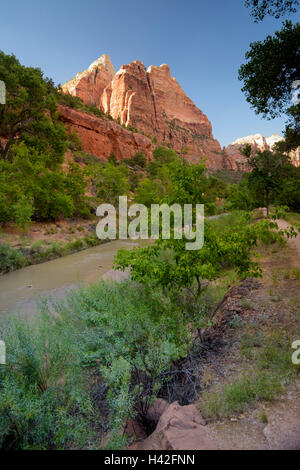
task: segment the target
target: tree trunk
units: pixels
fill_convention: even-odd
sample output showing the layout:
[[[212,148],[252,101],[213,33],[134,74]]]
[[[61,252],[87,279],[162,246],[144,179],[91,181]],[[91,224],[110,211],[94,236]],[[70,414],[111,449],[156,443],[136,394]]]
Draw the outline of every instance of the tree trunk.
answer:
[[[266,192],[266,207],[267,217],[269,214],[269,190],[267,187]]]
[[[196,276],[198,287],[197,286],[197,291],[196,298],[199,298],[202,290],[201,281],[199,276]]]

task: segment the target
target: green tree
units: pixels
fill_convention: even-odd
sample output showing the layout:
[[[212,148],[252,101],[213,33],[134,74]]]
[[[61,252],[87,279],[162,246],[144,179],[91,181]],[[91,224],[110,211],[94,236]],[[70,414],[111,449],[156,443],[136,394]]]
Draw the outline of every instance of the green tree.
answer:
[[[269,36],[263,41],[258,41],[250,44],[250,48],[246,55],[247,62],[240,67],[239,72],[239,78],[244,84],[242,90],[245,94],[247,100],[254,109],[257,114],[261,114],[266,118],[273,118],[282,114],[287,114],[289,120],[287,124],[285,132],[286,142],[285,146],[287,150],[295,148],[300,144],[299,124],[300,114],[300,104],[292,105],[291,96],[293,82],[299,79],[300,47],[300,23],[293,25],[290,21],[286,21],[283,27],[280,31],[276,31],[274,36]]]
[[[226,210],[241,210],[250,211],[256,207],[256,202],[255,198],[253,194],[249,189],[248,184],[248,174],[246,178],[241,182],[239,184],[235,184],[231,185],[228,189],[228,193],[226,199],[225,206]]]
[[[58,121],[58,116],[56,112],[58,93],[52,81],[44,78],[40,69],[22,66],[15,56],[0,52],[0,79],[4,81],[6,85],[7,97],[5,105],[0,105],[0,222],[14,221],[23,229],[32,219],[39,220],[56,219],[63,216],[68,217],[75,215],[87,215],[90,211],[85,193],[86,187],[85,175],[78,165],[70,165],[63,167],[64,155],[74,136],[69,139],[65,129]]]
[[[153,159],[149,164],[147,168],[148,173],[150,177],[154,178],[155,177],[159,174],[160,170],[163,165],[168,165],[173,162],[175,161],[179,161],[180,157],[174,150],[163,147],[157,147],[153,152]]]
[[[161,186],[159,180],[151,180],[145,177],[140,183],[136,190],[135,201],[138,203],[143,204],[148,207],[154,204],[160,203],[160,190]]]
[[[66,132],[62,125],[57,122],[55,93],[53,91],[53,86],[50,80],[44,79],[41,70],[36,68],[22,66],[14,55],[7,55],[0,51],[0,80],[4,81],[6,85],[6,104],[0,106],[0,136],[2,139],[0,142],[0,157],[3,159],[9,159],[9,152],[14,142],[25,140],[27,144],[33,146],[48,155],[48,165],[52,167],[63,161],[63,156],[68,146],[68,140]]]
[[[280,190],[276,193],[275,198],[275,203],[282,206],[287,206],[291,210],[295,212],[300,212],[300,168],[295,167],[291,165],[286,169],[283,175],[283,183]]]
[[[182,288],[192,288],[196,281],[196,298],[200,296],[207,286],[207,282],[217,278],[225,267],[234,268],[241,277],[252,276],[256,277],[261,275],[261,269],[258,263],[252,259],[252,252],[259,240],[266,242],[273,240],[281,241],[283,237],[283,231],[276,232],[272,231],[279,228],[273,220],[266,220],[256,223],[251,223],[251,216],[246,213],[230,224],[227,220],[225,225],[222,229],[213,222],[206,222],[205,229],[205,243],[201,250],[186,250],[186,239],[178,240],[173,239],[167,240],[158,240],[153,246],[145,248],[138,248],[130,251],[120,250],[115,259],[115,268],[124,270],[130,266],[132,278],[141,283],[155,287],[159,286],[163,287],[166,293],[175,289],[175,292]],[[285,232],[289,235],[294,235],[294,229]]]
[[[262,21],[267,14],[274,17],[277,19],[286,14],[294,13],[296,12],[296,8],[299,4],[299,0],[246,0],[245,3],[246,7],[251,8],[251,15],[256,22]]]
[[[85,178],[82,170],[76,165],[72,165],[64,169],[58,168],[54,171],[47,167],[47,155],[41,154],[34,148],[28,148],[24,142],[13,145],[10,152],[11,156],[10,160],[0,160],[0,222],[13,221],[21,221],[22,215],[22,205],[20,205],[20,201],[26,200],[27,216],[31,211],[31,218],[38,220],[56,219],[63,216],[70,217],[75,214],[84,215],[88,212],[87,200],[85,194]],[[29,205],[33,207],[29,210]]]
[[[17,226],[24,231],[25,231],[27,227],[31,220],[31,218],[34,212],[34,209],[30,201],[24,196],[22,196],[19,200],[13,207],[14,212],[14,216]]]
[[[250,146],[246,146],[243,151],[244,155],[248,157],[248,163],[252,170],[248,177],[248,185],[250,189],[258,194],[263,194],[263,201],[269,215],[269,208],[270,204],[274,199],[274,195],[279,192],[283,185],[283,179],[291,165],[288,157],[282,153],[277,151],[271,151],[267,150],[262,152],[258,151],[256,154],[252,155]]]
[[[123,164],[116,166],[112,163],[108,162],[97,178],[97,188],[98,196],[102,202],[109,203],[114,205],[118,204],[118,200],[119,196],[129,195],[130,187],[128,179],[129,175],[129,171],[127,167]]]

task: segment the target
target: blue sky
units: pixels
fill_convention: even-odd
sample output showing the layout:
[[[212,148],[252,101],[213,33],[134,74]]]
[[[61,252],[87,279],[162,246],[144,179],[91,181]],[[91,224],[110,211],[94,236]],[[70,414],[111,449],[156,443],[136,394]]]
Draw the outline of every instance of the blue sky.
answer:
[[[212,123],[214,136],[225,146],[237,138],[254,133],[270,134],[283,132],[285,118],[268,121],[256,115],[246,101],[237,77],[239,67],[251,42],[261,40],[281,27],[281,21],[267,18],[261,24],[255,24],[244,6],[244,0],[98,0],[19,0],[5,1],[0,4],[0,49],[7,53],[14,53],[23,65],[39,67],[57,83],[64,83],[104,53],[109,54],[116,69],[136,59],[141,60],[146,66],[169,63],[172,74],[195,103],[208,117]]]

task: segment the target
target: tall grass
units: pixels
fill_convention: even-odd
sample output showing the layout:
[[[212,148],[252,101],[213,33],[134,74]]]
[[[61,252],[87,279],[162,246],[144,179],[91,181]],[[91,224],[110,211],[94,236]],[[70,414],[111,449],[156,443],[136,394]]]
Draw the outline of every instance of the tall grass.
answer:
[[[112,430],[112,440],[109,445],[116,448],[122,441],[119,431],[130,417],[136,417],[143,421],[159,390],[166,381],[173,362],[186,355],[191,343],[188,325],[189,318],[186,311],[175,304],[158,290],[150,290],[130,281],[120,283],[102,282],[73,291],[65,301],[59,300],[42,303],[40,315],[32,323],[20,318],[3,322],[0,326],[0,338],[5,341],[7,349],[7,364],[0,369],[0,448],[33,449],[64,448],[96,446],[92,431],[97,434],[100,423],[104,431]],[[104,416],[99,416],[99,409]]]
[[[9,449],[48,449],[87,445],[90,438],[87,431],[87,424],[92,418],[93,413],[92,404],[84,383],[84,376],[80,363],[80,347],[76,339],[76,332],[72,331],[61,319],[50,316],[44,312],[35,322],[28,323],[20,318],[2,321],[0,328],[0,337],[5,341],[7,350],[6,365],[0,365],[0,448]]]

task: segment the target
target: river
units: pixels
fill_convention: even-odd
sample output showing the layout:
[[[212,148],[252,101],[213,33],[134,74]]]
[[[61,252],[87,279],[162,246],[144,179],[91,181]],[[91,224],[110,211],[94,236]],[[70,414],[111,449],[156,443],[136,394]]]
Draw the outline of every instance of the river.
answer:
[[[129,249],[139,245],[137,242],[131,241],[117,240],[100,245],[66,256],[40,264],[29,266],[7,274],[0,276],[0,315],[20,311],[22,314],[31,316],[37,312],[37,299],[47,296],[52,295],[56,297],[64,297],[69,290],[76,287],[81,283],[90,283],[96,281],[101,278],[112,278],[117,280],[122,278],[123,273],[113,271],[112,268],[114,257],[118,250],[123,247]]]
[[[124,277],[124,273],[113,271],[112,267],[115,255],[120,248],[130,249],[136,246],[148,244],[150,241],[142,240],[135,241],[129,240],[116,240],[44,263],[31,266],[0,276],[0,315],[18,311],[25,315],[31,316],[37,312],[37,299],[51,295],[57,297],[65,297],[66,293],[73,288],[75,288],[81,283],[90,283],[96,281],[101,278],[112,278],[118,280]],[[216,219],[227,214],[218,215],[209,217],[207,219]]]

